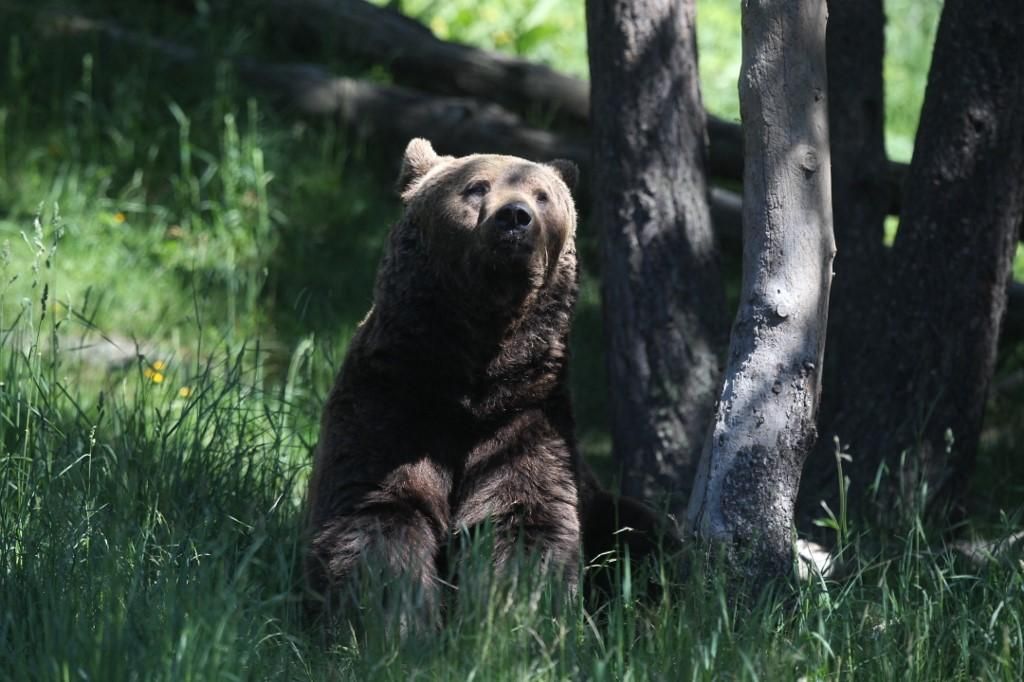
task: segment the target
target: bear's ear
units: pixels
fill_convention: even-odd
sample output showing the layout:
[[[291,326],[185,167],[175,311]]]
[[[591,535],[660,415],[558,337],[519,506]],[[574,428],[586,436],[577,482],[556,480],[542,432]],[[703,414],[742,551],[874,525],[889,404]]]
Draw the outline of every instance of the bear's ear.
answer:
[[[404,155],[402,165],[397,184],[399,192],[404,193],[416,181],[429,171],[440,159],[438,155],[434,150],[430,141],[422,138],[414,138],[408,143]]]
[[[579,170],[577,164],[571,161],[564,159],[556,159],[547,164],[556,171],[568,187],[570,191],[575,191],[578,180]]]

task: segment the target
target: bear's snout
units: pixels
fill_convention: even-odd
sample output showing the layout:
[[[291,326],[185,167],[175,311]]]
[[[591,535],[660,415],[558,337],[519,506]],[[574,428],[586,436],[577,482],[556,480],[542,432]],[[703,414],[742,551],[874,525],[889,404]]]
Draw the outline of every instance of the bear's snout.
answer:
[[[529,264],[543,242],[541,218],[530,203],[522,198],[511,196],[497,202],[498,208],[484,220],[482,234],[485,246],[490,252],[491,257],[497,257],[500,263],[510,266],[515,265]]]
[[[500,208],[496,213],[494,218],[496,227],[503,232],[521,232],[525,230],[533,223],[534,219],[533,213],[527,205],[521,202],[512,202]]]

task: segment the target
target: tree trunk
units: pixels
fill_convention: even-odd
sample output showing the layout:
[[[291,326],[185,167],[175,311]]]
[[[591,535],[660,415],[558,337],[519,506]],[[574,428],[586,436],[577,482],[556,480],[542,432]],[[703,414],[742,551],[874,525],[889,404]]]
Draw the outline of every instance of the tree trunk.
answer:
[[[1024,201],[1024,4],[1017,0],[997,0],[980,4],[964,0],[946,0],[939,26],[922,114],[905,192],[903,217],[890,257],[885,290],[865,328],[870,343],[850,373],[843,395],[843,406],[832,429],[851,450],[851,500],[862,500],[883,463],[888,469],[875,510],[880,521],[900,518],[898,511],[918,512],[932,502],[936,511],[959,501],[975,458],[987,391],[990,383]],[[899,467],[901,453],[908,451],[906,468]]]
[[[706,174],[705,117],[701,104],[697,69],[693,0],[593,0],[587,3],[588,38],[592,79],[592,219],[603,239],[603,306],[609,376],[613,449],[622,471],[623,493],[648,500],[666,493],[687,498],[720,376],[719,353],[725,341],[724,292],[710,220]]]
[[[732,332],[724,383],[687,513],[687,526],[697,540],[724,554],[739,576],[755,587],[790,573],[793,565],[793,511],[803,463],[814,441],[835,243],[832,230],[825,40],[826,0],[745,0],[743,7],[743,62],[740,77],[740,101],[745,137],[743,282],[739,309]]]
[[[848,372],[864,344],[870,341],[864,333],[864,323],[880,291],[879,272],[884,272],[888,250],[884,244],[884,223],[891,196],[884,140],[883,58],[885,18],[881,0],[828,0],[829,15],[826,35],[834,224],[837,252],[831,295],[819,425],[826,428],[841,403]],[[821,439],[809,458],[803,476],[802,489],[817,490],[837,480],[831,439]],[[800,517],[813,516],[822,512],[812,494],[809,505],[802,494]]]

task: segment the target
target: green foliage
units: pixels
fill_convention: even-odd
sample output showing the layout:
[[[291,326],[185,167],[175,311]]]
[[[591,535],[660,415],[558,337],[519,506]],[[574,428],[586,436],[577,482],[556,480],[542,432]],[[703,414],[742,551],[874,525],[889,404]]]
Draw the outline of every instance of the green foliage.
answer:
[[[354,327],[366,312],[387,227],[400,210],[393,194],[394,154],[376,153],[334,126],[300,124],[241,91],[224,63],[175,68],[139,52],[109,50],[90,39],[47,39],[21,14],[0,13],[0,360],[0,679],[554,679],[883,678],[1018,678],[1022,669],[1024,584],[1015,564],[995,563],[981,570],[961,565],[917,524],[881,547],[839,514],[824,524],[839,534],[847,571],[842,582],[817,581],[744,608],[730,604],[713,578],[674,585],[675,564],[659,566],[652,577],[669,588],[652,604],[636,598],[648,577],[620,571],[620,591],[603,607],[570,600],[523,568],[516,580],[495,580],[482,569],[466,584],[442,633],[401,643],[383,632],[326,644],[302,622],[300,569],[302,501],[321,406]],[[448,37],[521,54],[581,75],[586,71],[583,4],[404,0],[404,8]],[[152,7],[107,0],[87,8],[137,29],[189,42],[216,56],[241,52],[285,61],[299,58],[235,4],[201,3],[194,18],[163,2]],[[579,234],[584,273],[573,341],[574,390],[583,450],[607,473],[609,466],[596,240],[584,220]],[[713,111],[734,117],[739,7],[721,0],[701,0],[698,8],[705,94]],[[1017,430],[1003,429],[985,435],[994,481],[1017,465]],[[928,36],[903,39],[908,83],[920,88]],[[922,15],[893,12],[889,28],[896,36],[938,12],[927,2]],[[1001,392],[994,412],[1011,425],[1024,396]],[[1012,510],[1022,489],[1003,484],[993,504]],[[912,131],[915,119],[890,116],[890,131]],[[1021,521],[992,514],[991,535]]]

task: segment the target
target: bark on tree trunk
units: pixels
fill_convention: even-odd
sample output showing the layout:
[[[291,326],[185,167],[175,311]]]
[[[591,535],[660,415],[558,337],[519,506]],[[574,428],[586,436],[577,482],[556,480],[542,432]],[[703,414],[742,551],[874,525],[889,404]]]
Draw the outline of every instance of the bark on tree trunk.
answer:
[[[602,237],[603,312],[606,339],[613,450],[621,468],[623,494],[650,500],[667,493],[687,499],[720,377],[719,359],[726,332],[724,296],[708,205],[704,112],[701,104],[697,71],[693,0],[597,0],[586,3],[592,90],[592,219]]]
[[[883,243],[885,219],[891,193],[887,175],[888,164],[884,143],[883,67],[885,18],[881,0],[828,0],[829,15],[826,35],[834,224],[837,252],[830,304],[819,427],[827,427],[841,402],[852,361],[867,341],[863,325],[880,291],[880,273],[885,272],[888,250]],[[831,439],[821,439],[808,459],[803,476],[805,490],[811,480],[818,486],[837,479]],[[799,516],[813,516],[821,513],[816,501],[802,496]]]
[[[740,76],[740,103],[746,137],[743,282],[739,310],[733,327],[724,382],[687,515],[687,526],[697,540],[724,554],[740,576],[756,588],[774,578],[789,575],[793,565],[793,512],[802,466],[814,439],[835,243],[833,238],[825,54],[826,0],[745,0],[743,7],[743,63]]]
[[[994,366],[999,331],[1005,308],[1017,233],[1024,210],[1024,4],[1017,0],[996,0],[981,4],[965,0],[946,0],[939,26],[922,114],[905,193],[903,217],[890,257],[885,290],[865,329],[870,343],[851,372],[843,396],[843,408],[831,428],[851,450],[851,500],[862,501],[880,466],[885,463],[892,475],[885,480],[875,511],[882,522],[891,521],[901,509],[915,513],[931,503],[935,512],[960,499],[975,458],[986,397]],[[900,456],[905,450],[907,466],[900,471]]]

